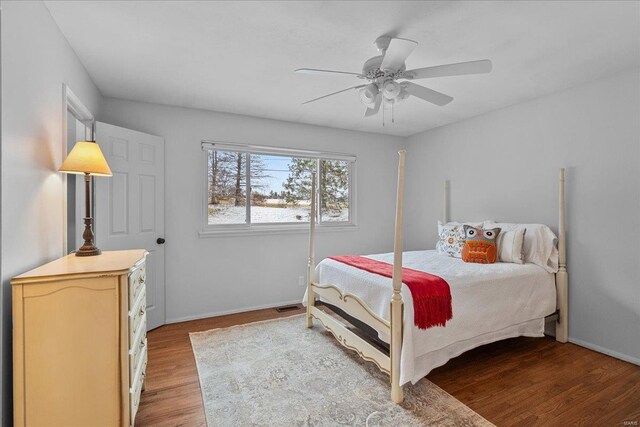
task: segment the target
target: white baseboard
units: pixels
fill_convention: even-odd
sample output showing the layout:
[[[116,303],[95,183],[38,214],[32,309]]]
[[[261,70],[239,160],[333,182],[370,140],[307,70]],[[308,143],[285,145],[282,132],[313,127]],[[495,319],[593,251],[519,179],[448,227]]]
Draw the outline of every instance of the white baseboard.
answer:
[[[570,337],[568,341],[572,343],[589,349],[598,352],[608,355],[613,357],[636,365],[640,365],[640,358],[637,358],[611,350],[605,348],[594,344]]]
[[[301,299],[297,299],[292,301],[276,302],[271,303],[262,305],[246,307],[222,311],[205,313],[191,316],[187,316],[170,319],[166,319],[166,324],[170,324],[188,321],[220,316],[239,313],[263,309],[279,307],[279,306],[295,304],[301,304]]]

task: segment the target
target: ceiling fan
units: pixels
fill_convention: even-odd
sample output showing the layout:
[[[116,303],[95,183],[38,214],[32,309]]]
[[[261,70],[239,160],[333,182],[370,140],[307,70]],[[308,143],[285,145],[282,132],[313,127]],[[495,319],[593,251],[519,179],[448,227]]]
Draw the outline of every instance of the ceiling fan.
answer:
[[[412,82],[413,80],[439,77],[489,73],[492,69],[492,64],[490,60],[481,60],[406,70],[405,60],[418,44],[414,41],[401,38],[393,38],[389,36],[382,36],[374,41],[381,54],[371,58],[365,62],[361,73],[319,69],[303,68],[294,71],[298,73],[313,74],[344,74],[351,75],[369,82],[332,93],[304,102],[306,104],[351,90],[358,90],[361,101],[367,106],[365,117],[373,116],[378,113],[382,104],[384,114],[384,104],[393,105],[406,99],[411,95],[439,106],[443,106],[451,102],[453,98],[447,95],[425,87]]]

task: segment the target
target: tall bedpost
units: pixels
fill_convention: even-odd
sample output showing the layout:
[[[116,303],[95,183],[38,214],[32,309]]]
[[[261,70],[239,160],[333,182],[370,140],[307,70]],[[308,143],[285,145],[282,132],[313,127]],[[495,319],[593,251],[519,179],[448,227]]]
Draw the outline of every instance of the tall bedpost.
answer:
[[[559,258],[559,269],[556,275],[557,306],[558,312],[558,317],[556,323],[556,340],[566,344],[568,337],[568,277],[566,259],[566,249],[565,198],[565,169],[561,167],[559,175],[559,240],[558,244]]]
[[[393,283],[393,293],[390,305],[391,319],[390,355],[391,371],[391,397],[394,403],[401,403],[403,400],[403,392],[400,382],[400,363],[402,347],[403,329],[403,302],[401,293],[402,279],[403,224],[404,186],[404,178],[405,150],[399,150],[399,157],[396,213],[395,220],[395,230],[394,253],[392,285]]]
[[[316,190],[316,172],[312,170],[310,217],[310,228],[309,241],[308,260],[307,283],[307,300],[306,323],[307,328],[313,328],[313,322],[311,314],[311,310],[315,303],[315,295],[311,286],[314,279],[315,268],[314,253],[315,224],[316,218],[316,197],[317,199]]]

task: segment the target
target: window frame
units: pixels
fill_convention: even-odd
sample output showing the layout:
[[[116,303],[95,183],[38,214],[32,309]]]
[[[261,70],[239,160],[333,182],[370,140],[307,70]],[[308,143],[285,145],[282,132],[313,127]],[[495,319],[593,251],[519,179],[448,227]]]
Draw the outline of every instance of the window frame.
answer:
[[[356,178],[357,160],[356,156],[351,154],[262,146],[203,140],[201,145],[204,183],[201,198],[202,204],[200,237],[209,237],[254,234],[284,234],[309,232],[309,222],[285,222],[263,223],[251,223],[251,179],[250,175],[251,161],[251,154],[262,155],[278,155],[287,157],[310,158],[315,160],[316,167],[317,187],[315,196],[316,200],[316,231],[345,231],[357,229],[356,188]],[[245,164],[246,178],[245,188],[246,208],[245,223],[229,224],[209,224],[208,203],[209,184],[208,169],[208,154],[210,150],[248,153]],[[320,164],[322,160],[337,161],[335,160],[347,161],[349,165],[348,193],[349,215],[349,221],[322,221],[321,206]]]

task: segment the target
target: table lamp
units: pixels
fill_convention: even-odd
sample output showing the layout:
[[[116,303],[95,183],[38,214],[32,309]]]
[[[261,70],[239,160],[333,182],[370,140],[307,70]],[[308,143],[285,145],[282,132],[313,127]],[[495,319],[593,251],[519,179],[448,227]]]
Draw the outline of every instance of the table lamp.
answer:
[[[90,186],[90,176],[112,176],[112,173],[98,144],[94,141],[77,141],[58,171],[58,172],[77,174],[83,174],[85,181],[85,207],[86,215],[84,219],[85,228],[83,234],[84,244],[75,252],[76,256],[90,256],[99,255],[102,251],[94,245],[93,220],[91,213]]]

